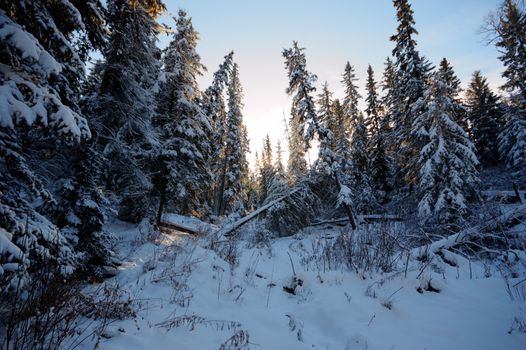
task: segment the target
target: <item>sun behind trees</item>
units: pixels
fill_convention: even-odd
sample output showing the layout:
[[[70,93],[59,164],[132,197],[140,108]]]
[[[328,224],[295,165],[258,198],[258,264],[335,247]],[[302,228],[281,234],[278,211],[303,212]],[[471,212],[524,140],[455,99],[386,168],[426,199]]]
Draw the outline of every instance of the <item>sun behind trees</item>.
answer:
[[[523,180],[526,169],[526,11],[519,1],[505,0],[486,23],[504,66],[502,94],[492,91],[487,79],[477,69],[465,92],[448,59],[433,63],[419,51],[417,30],[412,8],[408,0],[393,0],[398,25],[390,39],[393,54],[386,58],[382,75],[369,64],[364,82],[359,82],[352,60],[342,63],[341,82],[344,96],[335,96],[327,82],[317,91],[317,76],[307,68],[306,50],[296,41],[282,51],[289,86],[283,86],[291,101],[287,138],[273,146],[268,135],[253,170],[248,165],[249,137],[244,118],[243,67],[238,65],[234,52],[227,53],[206,90],[200,87],[197,79],[207,71],[198,52],[199,34],[185,10],[179,10],[170,29],[157,22],[166,9],[161,0],[56,1],[0,0],[0,292],[4,301],[18,295],[44,267],[60,278],[101,280],[119,263],[112,250],[114,239],[107,223],[115,219],[144,226],[157,233],[165,213],[175,213],[222,225],[282,198],[257,217],[259,230],[269,237],[292,235],[318,220],[346,219],[355,230],[360,224],[358,217],[391,214],[407,222],[407,231],[448,236],[477,223],[477,207],[481,202],[480,173],[490,169],[507,167],[511,178]],[[317,142],[318,157],[307,165],[306,153]],[[171,37],[167,48],[158,48],[158,37],[164,33]],[[365,86],[366,96],[360,96],[359,83]],[[283,150],[288,148],[288,159],[283,159]]]

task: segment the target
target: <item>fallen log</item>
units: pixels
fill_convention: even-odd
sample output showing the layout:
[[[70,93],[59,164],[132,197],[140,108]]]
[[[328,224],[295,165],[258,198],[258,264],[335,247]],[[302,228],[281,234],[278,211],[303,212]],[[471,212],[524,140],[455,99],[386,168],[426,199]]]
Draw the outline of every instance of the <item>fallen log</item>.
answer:
[[[216,235],[219,237],[223,236],[230,237],[236,229],[240,227],[267,210],[276,204],[284,200],[299,191],[302,188],[298,188],[285,195],[280,197],[274,200],[262,207],[245,216],[237,221],[223,228],[216,232]]]
[[[513,184],[513,190],[489,190],[481,192],[482,196],[485,200],[498,202],[502,204],[518,204],[516,203],[522,204],[522,197],[526,198],[526,191],[521,191],[517,188],[516,184]]]
[[[497,216],[491,220],[482,224],[474,226],[457,233],[431,243],[428,247],[428,251],[432,253],[436,253],[443,249],[451,249],[466,242],[470,239],[479,235],[484,236],[484,231],[492,230],[504,227],[516,225],[520,221],[526,220],[526,205],[521,205],[514,209]],[[421,247],[412,249],[412,257],[415,258],[421,253]]]
[[[403,221],[402,217],[395,215],[373,214],[369,215],[357,215],[358,222],[373,222],[394,221]],[[344,217],[342,218],[332,219],[313,223],[309,226],[319,226],[327,224],[334,224],[345,223],[349,222],[349,217]]]
[[[165,223],[161,222],[159,225],[160,228],[163,229],[173,230],[182,232],[194,235],[196,235],[200,232],[191,228],[190,228],[175,224]],[[162,233],[166,233],[168,232],[164,232]]]
[[[209,232],[212,227],[212,225],[193,217],[188,217],[176,214],[170,213],[166,213],[162,215],[159,225],[160,228],[165,228],[170,230],[174,230],[191,234],[197,234],[205,232]]]

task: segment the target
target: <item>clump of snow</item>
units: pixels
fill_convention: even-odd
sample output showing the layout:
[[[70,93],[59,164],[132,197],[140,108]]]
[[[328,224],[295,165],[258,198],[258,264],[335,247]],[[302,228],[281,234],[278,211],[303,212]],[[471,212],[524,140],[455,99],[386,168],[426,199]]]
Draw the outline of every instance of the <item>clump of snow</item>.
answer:
[[[65,105],[46,87],[37,85],[14,72],[4,65],[0,65],[0,73],[5,79],[0,86],[0,126],[8,128],[12,128],[17,124],[25,124],[29,126],[39,122],[46,126],[48,125],[55,129],[57,133],[79,139],[82,137],[90,138],[91,134],[86,119],[82,117]]]
[[[352,199],[352,192],[348,186],[342,185],[340,191],[338,195],[338,206],[347,205],[348,205],[352,206],[353,202]]]
[[[14,22],[7,16],[3,10],[0,10],[0,39],[10,45],[15,47],[20,50],[24,59],[28,59],[30,64],[35,64],[47,75],[59,73],[62,69],[62,66],[40,45],[35,37],[29,33],[23,30],[21,26]]]
[[[0,256],[2,262],[6,260],[6,263],[0,264],[0,276],[2,276],[5,270],[10,271],[16,270],[18,268],[18,264],[12,263],[13,260],[18,260],[22,258],[23,254],[19,247],[12,243],[12,235],[8,232],[1,228],[0,229]]]

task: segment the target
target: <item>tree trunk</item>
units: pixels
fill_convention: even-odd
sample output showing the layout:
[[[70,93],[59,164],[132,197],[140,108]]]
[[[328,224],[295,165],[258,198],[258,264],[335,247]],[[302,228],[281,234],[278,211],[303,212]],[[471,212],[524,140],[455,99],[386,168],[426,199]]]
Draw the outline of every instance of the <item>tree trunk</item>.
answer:
[[[522,204],[523,203],[522,201],[522,197],[521,199],[520,193],[517,186],[515,182],[513,182],[513,187],[518,203]]]
[[[288,194],[278,198],[274,200],[262,207],[256,210],[240,219],[229,226],[218,231],[218,236],[223,236],[227,237],[231,236],[233,231],[240,227],[260,214],[264,212],[276,204],[289,197],[300,190],[299,187]]]
[[[161,159],[161,166],[159,182],[159,193],[160,191],[159,200],[159,204],[156,217],[156,222],[158,226],[161,225],[162,217],[166,203],[167,180],[166,178],[168,173],[168,171],[165,164],[163,159]]]
[[[225,211],[224,194],[226,183],[226,174],[228,166],[227,161],[228,153],[228,147],[225,151],[221,173],[219,182],[220,182],[216,193],[215,208],[215,214],[218,216],[223,215]]]

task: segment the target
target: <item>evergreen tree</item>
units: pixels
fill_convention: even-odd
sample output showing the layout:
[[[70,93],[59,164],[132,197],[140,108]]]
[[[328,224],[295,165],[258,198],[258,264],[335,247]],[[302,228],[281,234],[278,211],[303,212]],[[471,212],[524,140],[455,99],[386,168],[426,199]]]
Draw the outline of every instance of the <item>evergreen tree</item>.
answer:
[[[332,132],[334,136],[333,146],[334,144],[334,150],[339,157],[341,157],[343,164],[342,165],[343,169],[348,169],[350,156],[349,127],[350,124],[349,117],[339,99],[335,99],[332,104],[332,114],[334,117],[334,121],[331,123],[329,128]],[[347,170],[342,170],[345,172]]]
[[[264,204],[269,196],[270,188],[272,184],[275,174],[275,170],[273,162],[272,146],[269,135],[266,135],[263,141],[263,146],[260,166],[259,171],[259,182],[260,204]]]
[[[164,71],[165,79],[158,100],[157,116],[156,121],[161,134],[161,171],[162,177],[159,181],[161,185],[161,203],[158,216],[159,218],[165,204],[183,215],[193,215],[201,217],[207,213],[207,186],[211,178],[209,163],[211,126],[209,118],[204,113],[199,103],[200,94],[197,82],[197,76],[201,75],[204,68],[196,51],[198,35],[185,11],[180,10],[176,19],[176,29],[173,39],[168,46],[164,55]]]
[[[350,186],[356,210],[361,211],[365,211],[372,208],[375,204],[374,195],[369,175],[369,166],[370,160],[368,154],[368,147],[369,141],[367,128],[363,113],[359,112],[357,118],[353,121],[351,126],[352,130],[352,136],[350,144],[350,168],[351,182],[352,186]]]
[[[67,230],[59,230],[56,211],[64,203],[47,182],[47,174],[43,174],[41,158],[52,156],[56,153],[64,154],[64,148],[73,147],[91,136],[86,120],[79,112],[78,105],[80,84],[84,78],[84,61],[83,48],[96,48],[104,41],[100,23],[95,23],[100,16],[100,2],[91,1],[91,7],[88,11],[77,1],[63,2],[0,1],[0,239],[1,243],[0,264],[0,278],[20,276],[24,279],[31,273],[45,266],[51,269],[58,268],[58,274],[69,274],[79,265],[79,256],[72,249],[79,236],[69,236]],[[12,279],[10,283],[2,283],[1,291],[16,286],[17,281]],[[61,177],[60,171],[45,170],[55,178]],[[73,42],[74,33],[78,34],[77,43]]]
[[[345,94],[343,102],[343,107],[348,116],[346,128],[347,130],[351,130],[351,124],[357,120],[359,116],[359,111],[358,102],[361,97],[358,91],[358,87],[355,83],[358,79],[355,74],[354,67],[347,61],[345,68],[343,76],[342,83],[345,89]]]
[[[293,106],[291,113],[291,117],[289,123],[290,129],[290,133],[288,141],[289,154],[287,166],[287,171],[292,185],[295,184],[307,173],[307,163],[305,159],[305,154],[302,123],[300,122],[299,118]]]
[[[156,46],[158,27],[155,18],[164,10],[164,6],[159,0],[130,2],[126,0],[113,0],[108,2],[109,13],[107,21],[111,30],[111,34],[107,48],[103,53],[104,61],[96,63],[83,104],[83,109],[90,119],[99,149],[107,159],[104,172],[105,188],[119,200],[119,217],[124,220],[139,222],[152,208],[154,188],[151,177],[153,161],[156,157],[159,147],[158,137],[152,125],[154,94],[160,67],[158,58],[160,53]]]
[[[520,102],[515,98],[510,100],[504,115],[505,123],[498,138],[499,142],[499,153],[501,158],[509,167],[522,168],[526,166],[526,109],[520,107]]]
[[[392,60],[388,57],[384,64],[384,69],[381,86],[382,90],[382,95],[381,102],[383,113],[381,126],[384,131],[386,151],[389,161],[389,171],[388,184],[391,189],[402,187],[403,179],[397,176],[392,176],[401,173],[400,167],[398,150],[399,146],[396,141],[396,137],[393,126],[395,121],[399,121],[401,112],[401,102],[400,91],[398,87],[399,81],[395,66]]]
[[[248,151],[248,141],[246,138],[246,131],[243,124],[242,108],[243,106],[242,97],[243,99],[242,89],[239,77],[238,65],[234,63],[231,76],[229,80],[228,97],[227,131],[222,173],[224,175],[220,184],[221,193],[225,196],[220,199],[221,205],[219,214],[244,213],[245,193],[245,181],[248,176],[248,164],[246,158],[246,154]]]
[[[400,121],[401,106],[401,102],[398,77],[395,66],[392,60],[388,57],[385,62],[384,67],[385,65],[382,82],[382,87],[383,95],[381,101],[383,112],[383,121],[387,129],[388,136],[387,145],[390,153],[395,153],[398,148],[392,126],[393,121]]]
[[[229,84],[229,76],[231,75],[233,63],[233,52],[230,52],[224,59],[218,70],[213,75],[213,80],[211,85],[205,92],[203,96],[203,109],[205,114],[210,118],[213,131],[211,136],[212,142],[212,153],[210,158],[211,164],[211,171],[214,177],[212,185],[210,189],[210,202],[217,206],[216,200],[218,188],[221,178],[221,167],[224,154],[227,128],[227,117],[224,93]]]
[[[276,159],[274,163],[272,176],[268,190],[268,194],[263,204],[269,203],[289,193],[291,188],[288,186],[287,179],[284,167],[282,163],[282,153],[281,144],[279,140],[276,149]],[[275,213],[284,208],[282,204],[278,203],[279,208],[275,209],[271,208],[266,216],[267,220],[271,220]]]
[[[465,98],[469,121],[479,160],[483,166],[494,165],[499,161],[498,146],[498,136],[502,126],[502,110],[499,105],[498,98],[491,90],[486,79],[481,75],[480,71],[475,71],[468,88],[465,94]]]
[[[392,0],[397,12],[398,25],[397,33],[391,37],[391,41],[395,42],[395,47],[392,52],[395,59],[396,72],[398,81],[400,114],[394,115],[398,118],[393,119],[395,141],[398,146],[396,152],[400,166],[401,174],[404,178],[407,185],[411,188],[415,185],[418,178],[417,171],[417,151],[421,147],[411,135],[411,126],[417,115],[425,111],[426,105],[417,102],[423,97],[426,86],[427,73],[429,69],[424,58],[420,56],[416,46],[415,36],[419,34],[414,26],[413,10],[407,0]]]
[[[501,76],[507,80],[501,88],[513,95],[518,95],[519,106],[523,108],[526,103],[526,11],[514,0],[504,0],[500,8],[493,24],[493,29],[496,35],[496,45],[501,55],[499,58],[502,62],[505,68]]]
[[[318,115],[313,97],[310,95],[316,90],[313,84],[318,78],[314,75],[306,70],[306,60],[301,48],[299,48],[297,42],[293,42],[293,48],[284,50],[283,54],[289,77],[289,86],[286,92],[291,95],[294,94],[293,101],[293,106],[299,118],[300,123],[303,127],[304,135],[305,148],[308,149],[312,140],[317,136],[320,143],[319,150],[319,155],[316,164],[317,168],[323,173],[328,174],[333,174],[334,154],[330,148],[333,136],[331,132],[323,126]]]
[[[501,157],[508,166],[521,167],[526,166],[526,11],[513,0],[505,0],[499,10],[498,16],[493,24],[493,28],[496,34],[496,45],[501,54],[500,59],[505,67],[502,77],[507,80],[501,88],[510,95],[505,117],[506,122],[499,137],[499,150]]]
[[[94,143],[84,142],[71,148],[70,152],[63,154],[70,160],[67,164],[69,168],[63,173],[69,175],[60,181],[60,203],[55,211],[56,223],[73,243],[76,251],[81,254],[82,272],[102,279],[103,270],[115,262],[111,248],[113,240],[111,235],[105,228],[109,206],[108,201],[99,189],[104,162],[104,158],[96,148]]]
[[[413,123],[412,135],[422,141],[423,146],[420,151],[418,160],[419,172],[418,193],[419,197],[418,212],[419,216],[425,220],[433,218],[440,224],[445,224],[450,227],[461,219],[468,211],[468,199],[476,196],[478,180],[476,167],[478,163],[474,147],[467,134],[455,121],[454,115],[455,111],[454,102],[450,95],[450,86],[445,82],[440,74],[436,73],[432,77],[431,83],[424,96],[425,102],[428,107],[426,111],[418,116]]]
[[[358,86],[354,83],[358,80],[355,73],[354,68],[348,61],[345,67],[342,82],[345,89],[345,94],[343,102],[343,107],[346,115],[345,122],[345,129],[349,130],[350,136],[349,153],[349,157],[348,161],[344,162],[345,166],[346,183],[348,183],[350,188],[349,192],[353,199],[356,209],[360,211],[364,210],[369,202],[372,194],[368,177],[367,134],[367,127],[363,115],[359,109],[358,104],[361,97],[358,91]]]
[[[332,102],[332,92],[329,91],[328,84],[326,81],[323,85],[321,93],[318,96],[317,104],[318,106],[318,113],[320,122],[326,129],[330,130],[333,136],[332,141],[330,145],[331,150],[335,153],[336,145],[336,139],[334,136],[334,134],[337,129],[336,121],[335,117],[333,113]]]
[[[467,116],[467,114],[462,102],[460,95],[462,91],[461,86],[461,81],[456,75],[453,68],[447,59],[443,58],[440,63],[438,71],[441,75],[443,80],[449,88],[449,93],[455,106],[456,110],[454,114],[457,119],[456,121],[465,131],[469,131]]]
[[[367,71],[368,75],[366,87],[367,93],[366,101],[367,105],[366,112],[368,119],[370,137],[368,147],[368,152],[370,159],[370,167],[371,183],[378,192],[378,198],[384,197],[389,188],[390,167],[387,152],[386,140],[388,136],[388,126],[385,119],[382,114],[380,102],[377,91],[377,84],[374,78],[374,72],[370,64]]]
[[[276,158],[274,166],[275,170],[275,172],[281,176],[281,177],[286,178],[286,173],[285,168],[283,164],[282,156],[283,152],[281,144],[281,140],[278,140],[278,142],[276,148]]]
[[[338,204],[344,208],[354,229],[356,228],[356,223],[351,208],[352,200],[349,188],[341,182],[342,176],[341,162],[330,147],[333,137],[332,133],[320,123],[318,115],[316,111],[314,100],[311,95],[316,89],[311,85],[316,81],[317,77],[306,69],[306,59],[302,49],[295,41],[292,48],[283,50],[283,54],[289,79],[289,85],[287,89],[287,93],[294,96],[292,104],[301,124],[305,130],[304,135],[305,145],[307,149],[314,137],[317,136],[319,143],[319,154],[315,166],[316,170],[322,175],[332,180],[336,185],[339,192],[339,199]]]

